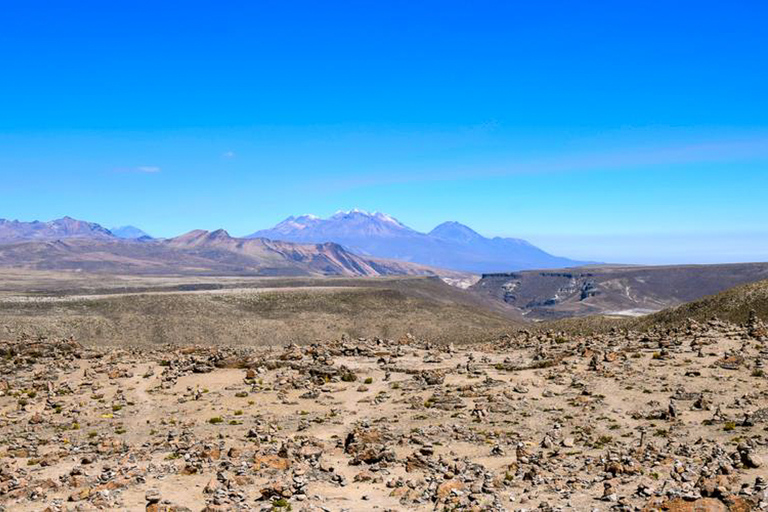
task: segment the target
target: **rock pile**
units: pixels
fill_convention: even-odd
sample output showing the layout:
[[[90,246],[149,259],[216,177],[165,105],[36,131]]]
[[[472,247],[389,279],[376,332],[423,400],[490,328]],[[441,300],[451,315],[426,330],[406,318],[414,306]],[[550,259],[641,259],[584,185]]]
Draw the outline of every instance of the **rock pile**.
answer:
[[[557,332],[519,332],[482,345],[442,346],[408,337],[399,340],[363,339],[260,349],[164,346],[151,350],[90,348],[69,339],[0,341],[0,506],[4,510],[87,510],[102,509],[167,511],[282,510],[434,510],[501,511],[505,510],[722,511],[768,510],[768,378],[762,370],[767,355],[762,324],[755,317],[741,327],[718,321],[690,323],[683,329],[581,336]]]

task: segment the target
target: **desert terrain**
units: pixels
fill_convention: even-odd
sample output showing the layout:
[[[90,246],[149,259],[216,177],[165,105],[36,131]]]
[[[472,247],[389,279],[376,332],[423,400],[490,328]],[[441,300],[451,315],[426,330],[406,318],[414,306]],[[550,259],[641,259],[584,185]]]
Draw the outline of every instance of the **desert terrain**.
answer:
[[[88,223],[98,237],[15,241],[0,247],[0,510],[295,511],[439,510],[444,511],[743,511],[768,509],[768,380],[764,368],[768,352],[768,285],[766,264],[651,267],[595,265],[573,268],[480,275],[358,255],[333,244],[304,244],[232,238],[225,232],[196,231],[170,240],[122,241]]]
[[[449,343],[486,339],[507,332],[516,319],[502,305],[451,286],[436,277],[347,278],[339,277],[291,277],[269,278],[258,277],[120,276],[25,270],[0,270],[0,333],[14,337],[72,337],[84,343],[101,346],[154,345],[165,343],[227,345],[265,345],[300,344],[337,339],[343,335],[397,338],[407,333]]]
[[[768,512],[768,29],[768,2],[283,2],[38,2],[2,1],[0,107],[0,512]]]
[[[65,272],[4,270],[0,298],[0,505],[5,510],[325,511],[408,510],[607,510],[742,511],[768,508],[768,380],[763,366],[768,355],[768,331],[763,323],[768,285],[756,283],[651,316],[626,319],[592,318],[528,324],[477,294],[451,287],[436,277],[355,278],[291,278],[100,276]]]

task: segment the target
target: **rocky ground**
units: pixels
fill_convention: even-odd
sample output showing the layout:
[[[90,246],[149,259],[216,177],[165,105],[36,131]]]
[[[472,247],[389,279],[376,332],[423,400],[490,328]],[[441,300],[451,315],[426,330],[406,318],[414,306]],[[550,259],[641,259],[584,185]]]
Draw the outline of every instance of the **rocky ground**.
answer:
[[[490,343],[460,346],[430,344],[408,336],[398,340],[343,340],[322,344],[271,348],[182,347],[102,349],[81,346],[75,341],[19,339],[0,343],[0,509],[10,511],[39,510],[295,510],[596,510],[743,511],[768,509],[768,379],[762,365],[768,360],[767,330],[755,319],[742,327],[715,321],[667,331],[619,332],[591,337],[522,331]]]

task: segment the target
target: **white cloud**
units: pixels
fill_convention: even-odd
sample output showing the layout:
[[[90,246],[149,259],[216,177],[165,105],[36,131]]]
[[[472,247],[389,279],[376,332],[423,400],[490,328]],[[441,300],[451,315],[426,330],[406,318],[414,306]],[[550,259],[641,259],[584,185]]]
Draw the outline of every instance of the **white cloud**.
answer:
[[[226,159],[231,159],[235,157],[236,156],[234,152],[230,150],[231,151],[227,151],[222,154],[222,157]]]
[[[136,172],[147,173],[157,173],[161,171],[161,168],[157,166],[140,166],[135,168]]]

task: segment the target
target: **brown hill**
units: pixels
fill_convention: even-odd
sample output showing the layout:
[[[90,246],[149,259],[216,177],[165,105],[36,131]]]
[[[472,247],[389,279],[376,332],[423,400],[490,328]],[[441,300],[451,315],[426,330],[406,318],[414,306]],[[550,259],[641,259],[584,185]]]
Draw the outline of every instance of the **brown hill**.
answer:
[[[746,322],[749,318],[751,311],[755,311],[758,317],[763,320],[768,320],[768,280],[761,281],[732,288],[720,293],[649,315],[632,323],[637,326],[676,326],[683,325],[690,319],[702,322],[709,320],[714,317],[738,324]]]
[[[67,272],[2,270],[0,278],[0,336],[63,337],[73,336],[82,342],[95,345],[134,345],[166,343],[273,345],[291,342],[308,343],[342,337],[376,336],[397,339],[408,333],[430,340],[457,343],[495,339],[501,334],[517,330],[520,324],[488,306],[477,295],[448,285],[438,278],[422,277],[283,277],[109,276]]]

